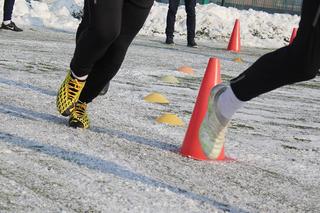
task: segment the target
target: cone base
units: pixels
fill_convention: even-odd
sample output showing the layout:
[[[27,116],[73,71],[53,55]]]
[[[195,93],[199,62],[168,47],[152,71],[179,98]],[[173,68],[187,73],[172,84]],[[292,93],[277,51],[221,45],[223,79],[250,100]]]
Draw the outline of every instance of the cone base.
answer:
[[[240,53],[240,50],[234,49],[226,49],[230,52],[235,53]]]
[[[221,159],[219,158],[215,160],[210,159],[206,158],[205,159],[189,155],[183,154],[180,152],[179,153],[180,155],[184,157],[199,161],[214,162],[236,162],[238,161],[234,158],[233,158],[226,156],[225,157]]]

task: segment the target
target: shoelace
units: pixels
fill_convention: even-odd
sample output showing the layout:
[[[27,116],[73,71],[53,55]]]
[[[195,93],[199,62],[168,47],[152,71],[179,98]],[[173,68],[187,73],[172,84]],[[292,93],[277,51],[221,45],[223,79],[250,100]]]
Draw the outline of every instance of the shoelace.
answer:
[[[86,104],[84,103],[77,103],[75,108],[74,113],[78,116],[83,116],[85,114],[86,108]]]
[[[77,94],[79,92],[80,88],[78,81],[75,79],[73,79],[69,81],[68,85],[69,95],[69,99],[73,100]]]

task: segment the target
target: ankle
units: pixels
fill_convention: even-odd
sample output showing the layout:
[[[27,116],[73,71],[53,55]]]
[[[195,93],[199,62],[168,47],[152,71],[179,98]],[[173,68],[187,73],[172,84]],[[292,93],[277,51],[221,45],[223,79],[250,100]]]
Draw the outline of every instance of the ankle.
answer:
[[[4,26],[5,25],[9,25],[11,22],[11,20],[5,20],[7,21],[3,21]]]
[[[237,98],[232,90],[232,89],[229,85],[226,90],[222,93],[218,99],[217,106],[218,109],[222,116],[230,120],[234,114],[235,114],[238,109],[242,108],[245,102],[242,101]]]
[[[81,82],[85,82],[88,76],[89,75],[81,76],[77,76],[72,70],[71,73],[72,78],[76,79]]]

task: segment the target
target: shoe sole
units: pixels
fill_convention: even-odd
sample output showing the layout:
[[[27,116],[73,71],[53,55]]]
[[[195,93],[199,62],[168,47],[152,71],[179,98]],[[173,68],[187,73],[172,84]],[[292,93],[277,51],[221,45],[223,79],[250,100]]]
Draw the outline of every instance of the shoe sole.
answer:
[[[87,129],[89,127],[84,127],[84,126],[81,122],[77,121],[71,121],[70,123],[69,121],[69,126],[75,128]]]
[[[165,45],[171,46],[175,46],[175,43],[168,43],[164,42]]]
[[[75,106],[73,105],[71,106],[64,111],[59,113],[63,116],[66,117],[70,116]]]

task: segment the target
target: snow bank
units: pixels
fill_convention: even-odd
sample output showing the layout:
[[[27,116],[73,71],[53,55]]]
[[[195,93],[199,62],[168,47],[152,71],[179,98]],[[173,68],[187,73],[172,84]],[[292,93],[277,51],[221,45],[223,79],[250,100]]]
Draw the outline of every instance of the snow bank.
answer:
[[[227,8],[219,6],[215,4],[211,4],[207,5],[197,5],[197,37],[201,39],[211,39],[228,41],[236,19],[240,19],[241,25],[241,35],[242,43],[246,46],[271,47],[280,47],[287,43],[287,41],[291,34],[293,27],[297,27],[300,19],[300,17],[296,15],[294,16],[286,14],[269,14],[265,12],[251,10],[239,10],[235,8]],[[156,3],[152,10],[143,30],[142,31],[143,34],[164,34],[167,9],[167,5]],[[186,37],[186,15],[184,10],[184,6],[181,6],[177,14],[176,25],[177,37],[181,36]]]
[[[16,0],[14,11],[13,18],[15,22],[21,25],[33,26],[49,28],[65,31],[75,31],[80,21],[76,19],[72,16],[80,11],[83,5],[82,0],[60,0],[54,1],[52,0],[40,2],[38,1],[33,1],[27,2],[24,0]],[[5,0],[0,0],[0,4],[1,6]],[[0,14],[2,17],[2,10]]]
[[[215,4],[209,4],[207,5],[197,5],[197,38],[203,40],[214,40],[227,42],[233,29],[235,19],[240,19],[241,23],[241,32],[242,44],[246,46],[250,46],[270,48],[275,48],[285,45],[291,34],[293,27],[297,27],[300,19],[297,15],[294,16],[286,14],[272,14],[251,10],[240,10],[233,8],[227,8],[219,6]],[[21,25],[36,26],[74,32],[79,24],[79,20],[73,17],[78,17],[82,14],[83,0],[45,0],[41,2],[37,1],[31,1],[28,3],[23,0],[16,0],[14,15],[14,20]],[[155,3],[146,22],[144,27],[139,34],[152,36],[156,35],[164,37],[167,9],[167,4]],[[176,31],[176,38],[186,38],[186,15],[184,10],[184,6],[181,6],[177,14]],[[3,0],[0,0],[0,4],[3,4]],[[2,17],[2,10],[0,14]]]

